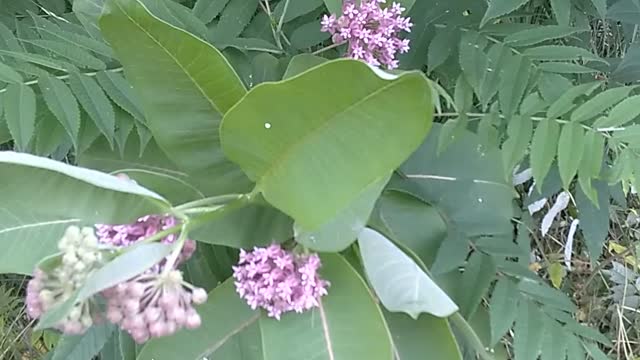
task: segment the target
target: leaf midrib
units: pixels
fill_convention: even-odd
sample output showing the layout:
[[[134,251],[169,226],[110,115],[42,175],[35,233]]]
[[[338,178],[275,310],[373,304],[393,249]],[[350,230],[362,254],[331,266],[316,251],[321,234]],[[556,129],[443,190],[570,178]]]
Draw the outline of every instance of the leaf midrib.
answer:
[[[328,119],[301,136],[294,140],[292,144],[283,151],[283,155],[277,157],[273,163],[261,177],[257,181],[259,188],[264,180],[264,179],[269,178],[272,173],[283,166],[292,156],[294,154],[298,153],[297,149],[308,141],[305,141],[322,131],[335,121],[338,116],[339,115],[349,111],[390,88],[400,84],[404,81],[411,80],[410,74],[406,74],[400,76],[374,91],[348,106],[336,112],[327,118]],[[264,84],[264,87],[271,86],[278,86],[275,84]]]
[[[182,64],[179,60],[149,32],[143,27],[133,18],[125,10],[117,1],[113,1],[116,7],[137,27],[151,40],[171,58],[204,97],[210,105],[213,110],[220,114],[224,114],[224,112],[220,111],[217,106],[187,69]],[[158,18],[149,11],[144,4],[137,0],[136,3],[146,11],[148,12],[149,16],[155,20],[164,23],[164,24],[184,33],[188,36],[195,37],[194,35],[179,28]],[[234,72],[239,83],[242,84],[240,80]],[[211,45],[204,43],[209,46]],[[214,48],[215,51],[218,51]]]

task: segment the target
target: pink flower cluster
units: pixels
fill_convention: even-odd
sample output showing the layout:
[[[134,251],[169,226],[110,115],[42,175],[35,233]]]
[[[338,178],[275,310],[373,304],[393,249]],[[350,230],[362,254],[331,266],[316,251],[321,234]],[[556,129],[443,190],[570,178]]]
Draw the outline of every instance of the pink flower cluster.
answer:
[[[332,33],[332,41],[337,44],[348,42],[348,49],[347,56],[354,59],[360,59],[374,66],[384,65],[387,69],[394,69],[398,67],[398,62],[395,58],[397,53],[405,53],[409,51],[409,39],[399,39],[399,32],[404,31],[409,32],[412,25],[409,18],[400,16],[405,9],[399,3],[394,3],[388,8],[381,8],[380,4],[385,3],[387,0],[361,0],[359,6],[352,0],[345,0],[342,9],[342,14],[339,18],[334,14],[329,16],[325,15],[321,21],[322,31]]]
[[[178,266],[190,258],[196,249],[195,241],[186,239],[179,253],[174,256],[170,255],[143,273],[103,291],[101,295],[107,300],[106,314],[100,312],[93,299],[77,304],[67,317],[55,327],[68,334],[78,334],[83,332],[94,323],[94,319],[106,318],[128,332],[136,342],[141,343],[151,338],[171,335],[183,327],[191,329],[199,327],[201,320],[193,305],[205,302],[207,298],[205,290],[194,286],[184,281]],[[27,288],[27,303],[29,315],[33,318],[37,318],[52,307],[65,301],[82,285],[90,273],[104,264],[102,253],[112,251],[116,248],[124,248],[176,225],[176,219],[170,216],[151,215],[142,217],[132,224],[118,225],[96,225],[98,238],[96,238],[91,228],[78,229],[74,227],[69,228],[58,245],[63,252],[62,264],[51,271],[36,270]],[[177,240],[176,235],[169,235],[159,241],[169,244]]]
[[[238,265],[233,267],[236,290],[252,309],[263,308],[268,312],[268,316],[273,317],[279,320],[282,314],[289,311],[300,313],[319,305],[319,299],[326,294],[329,282],[319,278],[318,269],[322,266],[318,254],[306,255],[293,254],[274,244],[266,248],[254,248],[252,252],[241,251]]]

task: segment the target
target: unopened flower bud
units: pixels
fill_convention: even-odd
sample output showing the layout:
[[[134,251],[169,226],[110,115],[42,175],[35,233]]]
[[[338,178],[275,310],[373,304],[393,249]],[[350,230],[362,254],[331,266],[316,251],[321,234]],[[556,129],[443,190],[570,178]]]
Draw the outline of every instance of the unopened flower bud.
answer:
[[[205,290],[201,288],[197,288],[192,291],[192,299],[193,303],[198,304],[202,304],[206,302],[208,296]]]

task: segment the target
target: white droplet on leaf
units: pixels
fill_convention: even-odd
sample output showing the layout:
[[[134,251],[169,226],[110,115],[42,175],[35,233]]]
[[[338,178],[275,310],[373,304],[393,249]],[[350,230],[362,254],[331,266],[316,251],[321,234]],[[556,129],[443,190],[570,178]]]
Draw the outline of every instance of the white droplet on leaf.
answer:
[[[483,199],[482,198],[478,198],[478,202],[481,203],[483,202]]]
[[[264,124],[264,126],[266,129],[270,129],[272,125],[270,124],[272,123],[268,123],[268,122]]]

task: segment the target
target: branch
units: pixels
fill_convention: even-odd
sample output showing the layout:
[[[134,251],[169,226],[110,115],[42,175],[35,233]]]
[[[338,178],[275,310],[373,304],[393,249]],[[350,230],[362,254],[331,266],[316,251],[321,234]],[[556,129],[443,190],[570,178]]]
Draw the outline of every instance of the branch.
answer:
[[[121,72],[123,71],[123,67],[119,67],[117,68],[102,70],[104,71],[115,72],[113,73]],[[27,85],[29,86],[34,85],[38,83],[38,79],[34,79],[34,80],[27,81],[22,84]],[[83,73],[84,75],[93,77],[97,75],[100,71],[92,71],[94,72],[89,72]],[[64,75],[54,76],[60,80],[64,80],[69,78],[70,77],[69,73]],[[0,94],[1,94],[7,91],[7,87],[0,89]]]

